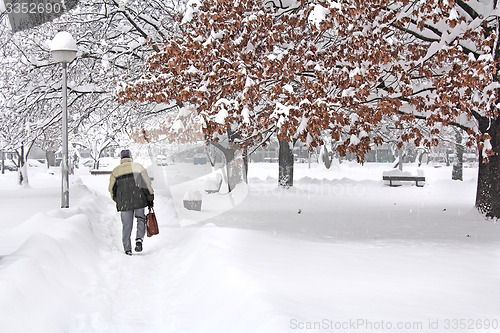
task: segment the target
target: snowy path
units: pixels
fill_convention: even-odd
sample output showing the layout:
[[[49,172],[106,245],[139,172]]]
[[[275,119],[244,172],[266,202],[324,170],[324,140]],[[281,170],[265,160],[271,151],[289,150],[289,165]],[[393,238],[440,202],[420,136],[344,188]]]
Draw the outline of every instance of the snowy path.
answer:
[[[156,195],[156,211],[160,221],[160,235],[144,240],[144,252],[128,257],[122,253],[120,239],[120,230],[117,226],[118,217],[109,206],[110,213],[103,213],[101,217],[103,228],[109,230],[105,240],[106,245],[100,252],[100,274],[103,278],[91,294],[86,295],[90,303],[95,303],[95,299],[101,299],[98,313],[91,313],[81,319],[75,332],[186,332],[224,332],[228,331],[241,332],[257,332],[256,327],[252,322],[269,316],[269,311],[273,310],[258,294],[251,278],[237,268],[241,259],[232,253],[228,240],[243,232],[209,227],[180,228],[168,194],[160,191]],[[273,312],[270,320],[276,320]],[[230,246],[237,249],[236,243]]]
[[[166,308],[170,283],[166,280],[172,274],[169,266],[176,250],[167,245],[168,230],[175,225],[175,214],[169,213],[169,199],[157,193],[157,207],[155,207],[158,216],[162,216],[160,223],[160,235],[150,238],[146,238],[144,244],[145,250],[141,253],[136,253],[131,257],[124,255],[121,242],[121,221],[112,201],[108,199],[105,187],[102,183],[103,178],[94,177],[84,178],[89,186],[93,187],[101,196],[100,201],[106,203],[101,206],[102,211],[98,215],[98,221],[94,222],[94,230],[101,239],[101,245],[97,264],[100,280],[91,293],[86,295],[89,303],[99,303],[98,309],[80,319],[75,332],[154,332],[165,325],[162,318],[168,317]],[[132,236],[132,242],[135,237],[135,227]],[[163,205],[159,204],[163,200]]]

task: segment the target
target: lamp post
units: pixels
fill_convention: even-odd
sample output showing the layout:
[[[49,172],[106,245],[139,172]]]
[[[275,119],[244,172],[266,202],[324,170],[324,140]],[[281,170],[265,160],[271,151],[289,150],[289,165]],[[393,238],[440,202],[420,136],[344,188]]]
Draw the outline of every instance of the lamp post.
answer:
[[[68,147],[68,131],[67,96],[67,64],[74,60],[76,56],[77,48],[76,43],[70,33],[63,31],[56,34],[51,43],[51,52],[55,61],[61,63],[63,68],[62,85],[62,154],[61,171],[62,175],[61,194],[61,208],[69,208],[69,182]]]

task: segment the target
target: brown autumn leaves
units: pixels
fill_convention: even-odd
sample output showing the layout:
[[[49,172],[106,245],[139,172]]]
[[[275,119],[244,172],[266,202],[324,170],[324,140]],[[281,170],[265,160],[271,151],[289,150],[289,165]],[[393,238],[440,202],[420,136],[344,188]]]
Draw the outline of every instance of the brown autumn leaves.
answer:
[[[326,135],[338,142],[337,149],[340,154],[355,153],[361,162],[371,145],[393,140],[399,147],[408,142],[429,147],[438,144],[445,126],[454,125],[469,133],[469,146],[488,138],[488,134],[479,132],[471,122],[472,118],[497,116],[496,62],[493,55],[497,36],[489,21],[464,10],[466,3],[434,1],[343,1],[339,7],[330,8],[331,1],[301,1],[287,8],[286,1],[250,1],[206,0],[196,9],[193,18],[183,23],[183,36],[165,41],[158,52],[149,59],[142,80],[127,83],[117,94],[120,101],[140,101],[192,103],[202,120],[204,133],[208,140],[217,140],[222,135],[233,133],[234,143],[242,147],[254,146],[267,141],[273,135],[290,140],[297,138],[313,147],[322,144]],[[318,12],[325,13],[323,21],[313,19]]]

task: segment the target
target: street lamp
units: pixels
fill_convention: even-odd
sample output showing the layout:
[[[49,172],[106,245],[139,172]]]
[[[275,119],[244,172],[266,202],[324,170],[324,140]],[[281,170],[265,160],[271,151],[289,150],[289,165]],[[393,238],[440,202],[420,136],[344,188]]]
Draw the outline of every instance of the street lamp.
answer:
[[[61,63],[63,68],[62,85],[62,154],[61,171],[62,175],[61,198],[61,208],[69,208],[69,181],[68,146],[68,131],[67,96],[67,64],[74,60],[76,56],[77,48],[76,43],[70,33],[63,31],[56,34],[51,43],[51,52],[55,61]]]

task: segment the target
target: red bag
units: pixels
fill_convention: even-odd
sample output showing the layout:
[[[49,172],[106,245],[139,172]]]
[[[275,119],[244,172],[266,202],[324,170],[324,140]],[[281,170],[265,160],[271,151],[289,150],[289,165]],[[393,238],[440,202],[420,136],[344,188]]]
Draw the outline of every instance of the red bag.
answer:
[[[154,211],[155,210],[151,207],[149,207],[149,212],[147,215],[147,236],[150,237],[154,235],[159,234],[159,230],[157,220]]]

